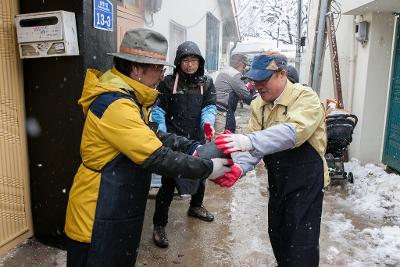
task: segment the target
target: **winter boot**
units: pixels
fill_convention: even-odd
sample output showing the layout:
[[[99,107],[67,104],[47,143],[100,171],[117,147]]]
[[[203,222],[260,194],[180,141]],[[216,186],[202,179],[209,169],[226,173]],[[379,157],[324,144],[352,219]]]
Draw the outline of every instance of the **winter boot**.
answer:
[[[195,217],[200,219],[204,221],[210,222],[214,220],[214,215],[207,211],[207,210],[204,206],[194,207],[195,206],[190,206],[187,213],[189,217],[190,216]]]
[[[169,242],[165,231],[165,226],[155,225],[154,227],[153,236],[153,240],[156,245],[161,248],[166,248],[169,246]]]

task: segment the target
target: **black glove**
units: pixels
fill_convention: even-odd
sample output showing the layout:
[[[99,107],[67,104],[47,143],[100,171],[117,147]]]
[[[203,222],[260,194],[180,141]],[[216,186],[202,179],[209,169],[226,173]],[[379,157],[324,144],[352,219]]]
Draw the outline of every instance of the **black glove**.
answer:
[[[230,158],[230,154],[225,154],[224,155],[223,150],[218,149],[214,141],[212,141],[200,146],[195,150],[198,152],[198,156],[203,159],[223,158]]]

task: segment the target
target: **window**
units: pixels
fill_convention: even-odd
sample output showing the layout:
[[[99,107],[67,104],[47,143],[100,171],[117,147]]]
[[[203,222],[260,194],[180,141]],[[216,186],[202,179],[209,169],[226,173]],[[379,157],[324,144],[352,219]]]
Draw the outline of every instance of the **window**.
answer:
[[[220,21],[213,15],[209,12],[208,14],[207,12],[206,25],[206,67],[207,71],[211,72],[212,71],[217,71],[218,69],[219,47],[219,39],[220,25]]]
[[[169,46],[169,58],[170,62],[174,62],[174,61],[176,54],[177,47],[186,40],[186,28],[172,21],[170,23],[170,27]]]

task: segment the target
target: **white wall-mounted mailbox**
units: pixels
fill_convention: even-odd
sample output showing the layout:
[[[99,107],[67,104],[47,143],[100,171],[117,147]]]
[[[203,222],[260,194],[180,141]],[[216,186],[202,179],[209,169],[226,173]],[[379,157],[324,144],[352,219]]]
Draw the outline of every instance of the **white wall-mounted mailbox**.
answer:
[[[17,15],[15,19],[17,34],[17,39],[19,44],[20,58],[26,58],[53,57],[56,56],[70,56],[79,55],[79,53],[75,15],[73,12],[61,11],[54,11],[48,12],[23,14]]]

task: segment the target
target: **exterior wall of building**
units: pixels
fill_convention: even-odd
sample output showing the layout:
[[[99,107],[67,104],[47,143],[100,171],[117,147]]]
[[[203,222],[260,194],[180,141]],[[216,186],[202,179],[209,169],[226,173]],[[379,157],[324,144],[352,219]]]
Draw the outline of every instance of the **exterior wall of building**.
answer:
[[[172,21],[186,28],[187,33],[186,36],[187,40],[195,42],[199,47],[204,58],[206,54],[206,16],[207,12],[211,12],[221,23],[219,32],[220,38],[219,53],[221,58],[222,48],[221,50],[222,38],[222,26],[221,11],[219,7],[218,1],[212,0],[197,1],[191,0],[186,1],[176,0],[163,1],[161,10],[154,14],[154,26],[150,28],[161,33],[168,38],[169,36],[169,32],[170,22]]]
[[[115,6],[117,10],[116,28],[117,34],[117,48],[119,51],[120,44],[126,31],[132,28],[143,27],[144,23],[144,4],[143,0],[139,0],[141,1],[136,1],[138,6],[132,6],[127,4],[123,1]]]
[[[360,120],[353,137],[356,142],[352,144],[350,152],[353,156],[358,158],[364,163],[370,162],[375,163],[381,161],[383,140],[385,125],[385,114],[389,89],[390,69],[392,57],[394,25],[394,16],[390,13],[370,13],[365,15],[363,19],[370,22],[369,37],[369,41],[364,47],[359,43],[357,43],[357,52],[356,71],[354,79],[354,87],[353,112],[358,116]]]
[[[350,146],[349,156],[357,158],[363,163],[377,163],[381,161],[385,124],[385,113],[389,88],[390,70],[392,57],[394,26],[394,17],[392,13],[371,12],[360,15],[342,15],[336,34],[344,103],[344,107],[359,117],[359,122],[353,135],[353,141]],[[310,82],[311,79],[304,76],[311,77],[310,70],[312,59],[313,43],[318,16],[318,1],[311,1],[310,6],[309,39],[306,57],[306,72],[302,73],[302,78]],[[321,102],[332,97],[334,93],[329,49],[326,45],[320,91]],[[362,21],[369,21],[368,41],[364,46],[354,38],[354,21]]]

